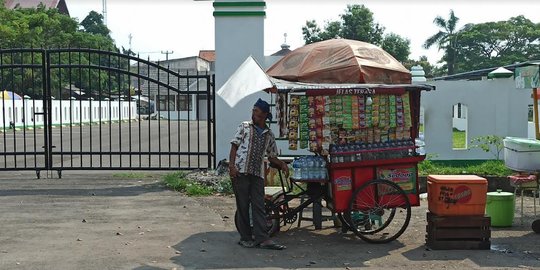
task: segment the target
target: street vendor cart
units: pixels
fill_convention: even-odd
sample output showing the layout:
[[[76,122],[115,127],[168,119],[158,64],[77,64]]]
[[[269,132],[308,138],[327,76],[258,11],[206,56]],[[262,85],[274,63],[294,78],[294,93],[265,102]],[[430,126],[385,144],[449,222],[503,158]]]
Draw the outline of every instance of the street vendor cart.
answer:
[[[411,215],[411,206],[419,206],[419,188],[417,164],[426,157],[416,150],[415,140],[419,134],[420,96],[422,91],[435,90],[431,85],[411,85],[411,73],[389,54],[375,45],[353,40],[335,39],[306,45],[291,52],[267,70],[256,72],[257,66],[249,57],[218,92],[233,107],[241,97],[253,93],[254,89],[261,87],[275,96],[275,113],[280,137],[288,141],[288,148],[292,151],[310,151],[312,155],[297,156],[292,163],[292,176],[285,180],[280,172],[281,191],[267,196],[266,207],[269,234],[277,232],[280,225],[295,222],[304,208],[313,204],[313,208],[320,207],[322,201],[341,222],[344,231],[351,231],[364,240],[373,243],[385,243],[397,239],[408,226]],[[313,220],[321,220],[315,210]]]
[[[426,157],[417,153],[414,139],[418,137],[419,125],[420,97],[421,91],[434,89],[430,86],[405,84],[391,85],[343,84],[313,84],[289,82],[274,79],[277,109],[281,132],[289,139],[289,150],[308,149],[315,156],[296,158],[292,164],[292,174],[289,180],[281,178],[282,192],[278,195],[268,199],[266,203],[270,229],[273,234],[277,230],[276,225],[295,222],[298,213],[310,204],[324,200],[327,208],[338,216],[345,230],[350,230],[366,241],[374,243],[385,243],[396,239],[404,232],[408,225],[411,215],[411,207],[419,205],[419,188],[417,164]],[[309,199],[293,209],[291,201],[299,198],[303,195],[307,195]],[[294,187],[302,192],[293,192]]]

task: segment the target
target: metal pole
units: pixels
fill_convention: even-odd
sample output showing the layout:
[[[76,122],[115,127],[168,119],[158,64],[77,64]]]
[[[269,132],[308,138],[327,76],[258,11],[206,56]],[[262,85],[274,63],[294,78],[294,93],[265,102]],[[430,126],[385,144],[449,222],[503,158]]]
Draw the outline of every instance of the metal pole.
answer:
[[[540,88],[533,88],[533,103],[535,128],[535,138],[538,140],[540,140],[540,131],[539,127],[538,110],[538,95],[537,91],[540,90]]]
[[[166,61],[168,61],[168,56],[169,54],[173,54],[174,52],[175,51],[171,51],[165,50],[167,51],[161,51],[161,54],[165,54],[166,56]]]

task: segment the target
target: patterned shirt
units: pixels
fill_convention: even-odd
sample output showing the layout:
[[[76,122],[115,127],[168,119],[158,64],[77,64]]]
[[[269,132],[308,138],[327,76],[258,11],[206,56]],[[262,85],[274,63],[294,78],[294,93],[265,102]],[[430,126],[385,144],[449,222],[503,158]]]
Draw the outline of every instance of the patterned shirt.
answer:
[[[252,121],[247,121],[240,124],[234,137],[231,141],[231,143],[237,146],[235,165],[239,172],[240,173],[251,174],[263,178],[264,174],[263,160],[265,153],[268,158],[277,157],[277,148],[273,132],[266,126],[261,134],[258,134]]]

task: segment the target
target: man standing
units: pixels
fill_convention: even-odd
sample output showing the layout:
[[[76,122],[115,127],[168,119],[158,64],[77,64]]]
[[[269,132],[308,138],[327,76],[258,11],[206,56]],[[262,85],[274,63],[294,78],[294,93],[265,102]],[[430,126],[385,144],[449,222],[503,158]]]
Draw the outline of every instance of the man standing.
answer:
[[[238,231],[241,237],[239,244],[244,247],[252,247],[256,246],[262,248],[281,250],[287,247],[280,245],[269,239],[266,226],[267,225],[264,202],[264,172],[263,163],[265,154],[272,164],[282,170],[288,176],[288,169],[287,164],[277,158],[277,148],[274,135],[266,124],[266,120],[272,120],[269,104],[261,99],[258,99],[253,108],[252,113],[252,120],[241,123],[231,143],[231,147],[229,159],[229,165],[230,175],[235,193],[237,208],[239,218],[237,226]],[[253,230],[250,225],[250,216],[249,211],[250,203],[252,208]]]

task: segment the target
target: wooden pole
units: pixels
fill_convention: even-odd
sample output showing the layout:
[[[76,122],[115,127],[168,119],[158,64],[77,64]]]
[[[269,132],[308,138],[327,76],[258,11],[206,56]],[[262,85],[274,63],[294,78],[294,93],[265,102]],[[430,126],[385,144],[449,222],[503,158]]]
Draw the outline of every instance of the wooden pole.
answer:
[[[535,128],[535,136],[537,140],[540,140],[540,131],[539,127],[538,110],[538,95],[537,90],[538,92],[539,88],[533,88],[533,104]]]

